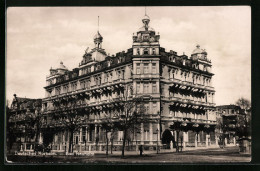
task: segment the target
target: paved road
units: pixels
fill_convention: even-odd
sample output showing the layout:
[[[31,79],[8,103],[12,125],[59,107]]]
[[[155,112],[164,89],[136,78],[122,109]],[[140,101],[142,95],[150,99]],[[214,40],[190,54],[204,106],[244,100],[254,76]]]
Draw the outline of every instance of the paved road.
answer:
[[[156,154],[156,152],[145,151],[143,156],[139,156],[136,152],[130,152],[126,151],[124,159],[121,156],[121,152],[117,151],[107,157],[104,153],[98,153],[93,156],[76,157],[72,156],[55,156],[51,158],[49,157],[45,157],[44,160],[40,157],[25,157],[17,156],[8,158],[15,162],[20,162],[25,163],[23,162],[36,163],[71,163],[148,163],[207,163],[231,163],[244,162],[242,163],[250,162],[251,158],[250,155],[239,154],[238,147],[228,147],[224,149],[217,148],[205,149],[201,149],[186,151],[179,153],[167,151],[161,152],[160,154]]]

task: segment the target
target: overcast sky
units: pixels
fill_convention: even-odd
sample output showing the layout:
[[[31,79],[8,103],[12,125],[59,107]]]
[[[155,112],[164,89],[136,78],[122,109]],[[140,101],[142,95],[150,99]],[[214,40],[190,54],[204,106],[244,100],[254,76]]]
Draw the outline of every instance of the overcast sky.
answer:
[[[103,48],[110,54],[114,54],[120,51],[126,50],[132,46],[132,34],[138,30],[142,25],[141,19],[144,15],[144,7],[43,7],[32,7],[16,8],[12,7],[7,9],[7,40],[6,93],[7,99],[12,100],[14,92],[20,97],[38,98],[42,98],[46,95],[44,89],[46,77],[49,73],[50,67],[57,67],[61,60],[70,70],[77,67],[82,58],[85,48],[94,48],[93,38],[97,31],[97,16],[100,16],[100,32],[103,37]],[[147,7],[147,14],[151,17],[150,26],[154,28],[160,35],[160,46],[166,48],[167,51],[173,50],[180,54],[184,53],[189,56],[195,48],[196,44],[200,44],[201,48],[206,49],[209,57],[212,61],[214,75],[213,82],[216,92],[215,100],[217,105],[230,104],[234,104],[237,99],[241,97],[251,99],[251,10],[249,6],[224,7]]]

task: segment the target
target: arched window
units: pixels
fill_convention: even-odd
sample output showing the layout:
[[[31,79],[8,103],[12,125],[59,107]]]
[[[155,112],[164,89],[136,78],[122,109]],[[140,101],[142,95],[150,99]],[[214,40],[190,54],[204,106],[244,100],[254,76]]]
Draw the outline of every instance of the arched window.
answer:
[[[144,55],[148,55],[148,48],[145,48],[144,51]]]

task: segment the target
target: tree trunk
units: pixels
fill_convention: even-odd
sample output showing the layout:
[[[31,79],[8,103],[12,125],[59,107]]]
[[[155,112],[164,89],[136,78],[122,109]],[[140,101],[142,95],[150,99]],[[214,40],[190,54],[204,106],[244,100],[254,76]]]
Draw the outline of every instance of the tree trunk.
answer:
[[[108,156],[108,145],[109,141],[108,143],[109,139],[108,141],[108,134],[107,136],[108,132],[106,129],[106,156]]]
[[[113,137],[111,140],[111,153],[112,155],[113,147]]]
[[[72,148],[73,142],[73,130],[70,130],[70,134],[69,145],[69,153],[72,153],[73,151],[73,146]]]
[[[177,131],[177,137],[176,148],[176,152],[179,152],[179,131]]]
[[[124,130],[123,134],[124,132],[123,140],[122,153],[122,157],[124,157],[124,153],[125,145],[127,130],[125,128]]]
[[[37,128],[35,138],[34,147],[34,151],[36,151],[36,146],[38,141],[38,145],[39,144],[38,140],[39,134],[39,128]],[[37,150],[38,152],[38,149]]]

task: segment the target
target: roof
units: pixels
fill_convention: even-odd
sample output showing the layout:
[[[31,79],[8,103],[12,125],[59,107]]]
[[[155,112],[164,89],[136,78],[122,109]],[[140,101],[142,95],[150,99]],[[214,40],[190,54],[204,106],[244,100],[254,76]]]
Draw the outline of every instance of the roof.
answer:
[[[142,27],[138,29],[140,30],[137,31],[151,31],[155,32],[155,31],[152,27],[148,26],[148,30],[146,30],[145,26]]]
[[[99,32],[99,30],[96,35],[95,34],[94,39],[96,39],[103,38]]]
[[[31,108],[34,106],[41,106],[41,103],[42,99],[35,99],[29,98],[17,97],[15,94],[13,101],[12,100],[12,105],[17,104],[20,109]]]
[[[66,66],[62,64],[64,63],[61,61],[59,67],[56,69],[68,70]]]
[[[230,104],[232,105],[224,105],[216,106],[216,108],[227,109],[240,109],[240,107],[236,105]]]
[[[197,44],[196,49],[193,50],[192,54],[199,54],[203,52],[203,51],[204,50],[200,49],[200,45],[198,45]]]

